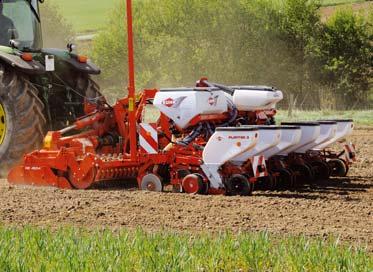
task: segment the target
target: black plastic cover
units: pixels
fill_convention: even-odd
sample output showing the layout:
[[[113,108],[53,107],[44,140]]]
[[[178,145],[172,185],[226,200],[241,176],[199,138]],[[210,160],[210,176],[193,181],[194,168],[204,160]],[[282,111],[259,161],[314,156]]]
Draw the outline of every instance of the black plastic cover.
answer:
[[[1,61],[10,66],[15,68],[15,69],[20,71],[26,74],[34,75],[41,74],[45,73],[45,69],[43,65],[37,61],[34,61],[36,60],[25,62],[20,56],[6,53],[0,51],[0,63]]]

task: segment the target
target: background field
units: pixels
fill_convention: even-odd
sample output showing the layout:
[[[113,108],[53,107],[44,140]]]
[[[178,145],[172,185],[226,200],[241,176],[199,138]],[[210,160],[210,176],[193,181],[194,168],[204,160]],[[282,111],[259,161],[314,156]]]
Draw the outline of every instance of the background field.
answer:
[[[62,13],[69,22],[73,25],[75,30],[80,33],[94,32],[101,29],[109,17],[109,13],[111,9],[115,8],[115,6],[120,0],[107,0],[103,1],[81,0],[49,0],[53,3],[58,5]],[[363,0],[322,0],[323,6],[338,5],[345,4],[367,2]]]
[[[114,8],[116,3],[121,0],[107,0],[103,1],[81,0],[51,0],[50,2],[58,5],[62,13],[65,17],[74,27],[77,32],[82,33],[96,31],[102,28],[106,21],[109,16],[109,11]]]
[[[355,123],[359,126],[373,126],[373,110],[359,110],[353,111],[349,110],[343,111],[330,111],[326,110],[320,111],[309,111],[295,110],[291,117],[286,110],[279,110],[276,116],[278,122],[285,121],[313,120],[328,119],[353,119]]]

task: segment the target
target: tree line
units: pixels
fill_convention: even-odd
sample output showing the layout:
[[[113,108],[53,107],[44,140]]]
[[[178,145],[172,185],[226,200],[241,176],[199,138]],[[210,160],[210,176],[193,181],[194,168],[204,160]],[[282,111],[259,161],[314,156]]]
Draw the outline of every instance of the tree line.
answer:
[[[298,100],[308,101],[317,108],[323,104],[325,99],[332,100],[334,105],[338,107],[350,108],[369,103],[372,74],[373,52],[372,17],[363,17],[355,14],[350,10],[340,10],[324,23],[320,16],[320,2],[311,0],[143,0],[134,2],[134,20],[137,88],[156,87],[191,86],[200,76],[206,76],[213,81],[228,84],[272,85],[296,96]],[[123,86],[127,83],[126,50],[125,8],[124,3],[119,3],[107,25],[94,41],[92,57],[102,67],[105,84],[109,86]]]

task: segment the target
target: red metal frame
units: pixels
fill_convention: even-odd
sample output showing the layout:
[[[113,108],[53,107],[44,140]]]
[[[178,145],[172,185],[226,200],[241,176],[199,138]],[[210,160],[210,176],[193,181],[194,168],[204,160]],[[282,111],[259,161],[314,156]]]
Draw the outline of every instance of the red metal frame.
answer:
[[[130,146],[130,150],[131,158],[134,162],[137,158],[137,137],[136,114],[136,109],[135,86],[135,76],[134,57],[133,34],[132,11],[132,0],[127,0],[127,23],[128,45],[128,71],[129,75],[128,98],[129,126]]]

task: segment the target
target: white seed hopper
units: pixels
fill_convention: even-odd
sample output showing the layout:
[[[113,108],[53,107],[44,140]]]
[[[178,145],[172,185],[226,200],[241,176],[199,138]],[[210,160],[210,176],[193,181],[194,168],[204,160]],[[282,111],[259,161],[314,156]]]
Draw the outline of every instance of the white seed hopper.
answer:
[[[258,140],[258,129],[251,127],[226,127],[224,128],[217,128],[215,132],[208,141],[204,149],[202,157],[203,161],[203,165],[201,167],[210,181],[211,188],[222,188],[223,184],[218,169],[224,164],[229,161],[235,160],[236,157],[245,152],[255,147]]]
[[[320,133],[318,137],[313,141],[308,144],[303,146],[296,150],[294,151],[297,153],[305,153],[310,150],[314,148],[314,147],[324,143],[333,138],[337,130],[337,123],[332,121],[317,121],[320,125]]]
[[[276,104],[283,99],[283,93],[279,90],[272,87],[262,86],[235,86],[231,87],[234,91],[232,98],[234,103],[239,111],[248,111],[263,110],[275,108]]]
[[[284,150],[299,143],[300,141],[302,132],[301,127],[297,126],[280,126],[281,132],[281,138],[279,143],[271,148],[270,148],[263,153],[263,154],[266,160],[274,156],[279,154]]]
[[[354,120],[348,119],[344,120],[327,120],[329,121],[333,121],[337,123],[337,127],[335,135],[332,138],[325,142],[313,148],[313,149],[317,150],[321,150],[344,138],[345,137],[349,136],[353,131],[354,126],[353,121]]]
[[[156,107],[169,118],[174,121],[176,125],[182,129],[188,127],[190,122],[196,117],[199,116],[215,114],[220,114],[228,111],[228,106],[227,97],[223,91],[215,88],[177,88],[173,89],[161,89],[155,96],[153,104]]]
[[[253,127],[258,129],[259,136],[258,137],[258,141],[254,148],[251,149],[243,153],[239,156],[238,156],[232,161],[239,163],[245,162],[249,159],[253,157],[258,155],[262,155],[265,151],[279,144],[281,139],[281,127],[279,126],[242,126],[245,127]]]
[[[283,125],[294,126],[299,126],[301,129],[301,137],[298,143],[298,144],[293,145],[283,150],[278,154],[282,155],[287,155],[290,153],[298,151],[301,148],[311,143],[312,143],[319,137],[320,133],[320,124],[315,122],[284,122],[280,123]]]

